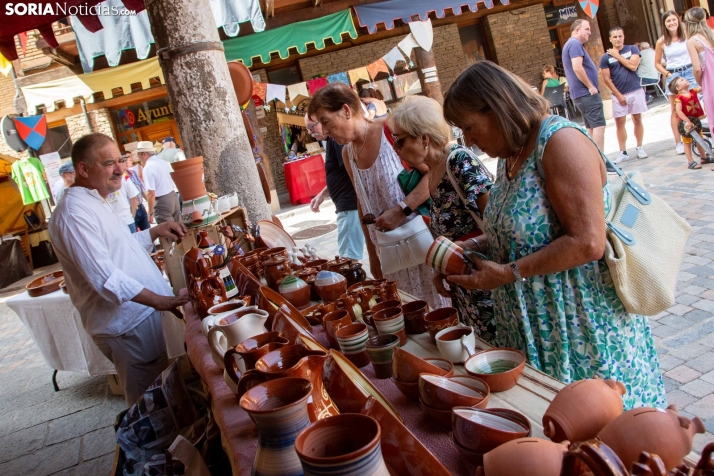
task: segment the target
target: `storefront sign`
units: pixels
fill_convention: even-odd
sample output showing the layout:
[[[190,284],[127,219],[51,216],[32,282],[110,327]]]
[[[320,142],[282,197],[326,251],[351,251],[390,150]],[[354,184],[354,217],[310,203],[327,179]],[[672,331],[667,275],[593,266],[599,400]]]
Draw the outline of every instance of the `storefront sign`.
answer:
[[[546,20],[549,27],[558,25],[567,24],[577,19],[577,12],[576,7],[573,3],[573,5],[545,7]]]
[[[159,122],[173,119],[173,109],[167,98],[162,98],[157,100],[131,105],[121,109],[112,112],[115,123],[119,132],[126,132],[130,130],[147,126]]]

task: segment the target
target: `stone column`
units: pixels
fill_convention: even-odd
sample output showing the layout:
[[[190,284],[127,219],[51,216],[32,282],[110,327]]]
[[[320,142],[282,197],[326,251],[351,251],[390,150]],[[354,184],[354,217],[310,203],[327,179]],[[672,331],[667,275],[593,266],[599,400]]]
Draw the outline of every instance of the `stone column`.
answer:
[[[249,219],[254,222],[272,217],[265,200],[253,156],[229,74],[223,48],[208,0],[147,0],[145,4],[156,42],[158,56],[165,78],[167,90],[179,131],[188,157],[203,156],[206,188],[217,195],[237,192],[241,205],[247,209]]]
[[[422,86],[422,90],[425,95],[443,104],[443,96],[440,83],[438,77],[438,72],[436,69],[436,64],[433,46],[431,50],[427,51],[420,47],[414,49],[418,75]],[[433,72],[424,73],[424,69],[433,69]]]

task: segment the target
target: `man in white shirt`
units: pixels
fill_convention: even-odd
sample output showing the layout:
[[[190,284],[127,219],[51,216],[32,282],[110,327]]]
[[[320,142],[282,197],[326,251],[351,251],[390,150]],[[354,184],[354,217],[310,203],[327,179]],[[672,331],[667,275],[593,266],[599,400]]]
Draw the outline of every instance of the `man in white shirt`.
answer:
[[[115,364],[118,378],[124,389],[127,405],[132,405],[168,364],[160,311],[180,312],[176,309],[188,301],[188,295],[175,296],[149,255],[154,240],[160,235],[179,242],[187,230],[181,223],[169,222],[132,235],[127,226],[116,217],[105,198],[122,187],[123,175],[120,152],[113,139],[98,132],[83,137],[74,143],[71,154],[76,176],[75,184],[69,188],[50,219],[49,230],[55,252],[62,266],[68,291],[73,304],[79,312],[85,329],[103,353]]]
[[[169,163],[169,164],[186,159],[184,152],[177,146],[175,140],[172,136],[168,136],[162,140],[162,146],[163,150],[156,155],[159,158]]]
[[[108,195],[106,199],[119,219],[130,228],[131,233],[137,233],[137,228],[134,217],[138,205],[138,201],[140,192],[126,173],[128,166],[126,157],[122,156],[120,163],[123,171],[121,187],[120,189]]]
[[[168,221],[181,222],[180,211],[180,206],[171,175],[172,169],[171,165],[155,156],[152,142],[147,141],[139,141],[136,151],[143,167],[143,177],[146,188],[149,218],[150,222],[159,224]]]

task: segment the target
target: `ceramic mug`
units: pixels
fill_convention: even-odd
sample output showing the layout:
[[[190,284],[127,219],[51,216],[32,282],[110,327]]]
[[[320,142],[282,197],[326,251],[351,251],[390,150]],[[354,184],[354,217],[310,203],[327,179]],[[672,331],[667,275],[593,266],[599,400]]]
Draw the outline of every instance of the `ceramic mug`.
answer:
[[[356,323],[342,327],[335,332],[335,336],[342,352],[356,367],[360,368],[366,366],[370,362],[365,349],[366,343],[369,337],[367,326],[362,323]]]
[[[395,334],[385,334],[372,337],[366,341],[366,351],[378,379],[392,378],[392,364],[394,349],[400,346],[399,337]]]
[[[475,333],[472,327],[460,324],[457,326],[449,327],[440,331],[436,335],[436,344],[439,351],[444,358],[454,363],[464,363],[470,356],[469,351],[473,352],[475,345]]]
[[[460,275],[469,274],[470,270],[464,261],[463,253],[463,249],[443,236],[438,236],[427,252],[426,264],[438,272],[447,275]]]
[[[216,209],[217,213],[221,214],[229,212],[231,208],[230,202],[230,198],[227,194],[223,196],[219,197],[217,201],[217,205]]]
[[[404,325],[404,317],[401,308],[396,307],[379,310],[373,314],[373,322],[379,334],[394,334],[399,336],[400,346],[406,345],[407,341],[405,328]]]
[[[425,326],[424,319],[429,310],[428,303],[422,300],[418,300],[403,304],[401,309],[404,315],[406,334],[420,334],[427,331]]]
[[[326,314],[323,318],[323,327],[328,340],[332,348],[339,349],[339,344],[335,336],[336,331],[343,327],[351,324],[352,322],[350,315],[346,310],[340,309]]]
[[[452,307],[445,307],[427,313],[424,318],[425,326],[431,338],[432,343],[436,344],[435,336],[438,332],[449,327],[456,326],[458,323],[458,311]]]

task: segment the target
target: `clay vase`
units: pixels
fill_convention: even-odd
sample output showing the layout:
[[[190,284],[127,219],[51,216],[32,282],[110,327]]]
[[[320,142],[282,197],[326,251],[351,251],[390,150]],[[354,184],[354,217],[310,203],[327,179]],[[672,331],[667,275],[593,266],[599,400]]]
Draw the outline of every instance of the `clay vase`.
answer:
[[[387,281],[375,287],[375,294],[378,294],[382,302],[383,301],[396,300],[401,302],[401,298],[398,291],[396,282],[392,281]]]
[[[420,300],[402,304],[402,310],[404,315],[406,334],[420,334],[427,331],[425,326],[424,319],[428,311],[428,302]]]
[[[346,265],[350,265],[351,259],[349,258],[342,258],[339,256],[335,256],[335,260],[331,260],[326,263],[327,269],[328,270],[336,273],[340,273],[341,268]]]
[[[353,363],[356,367],[361,368],[369,364],[369,359],[366,350],[366,343],[369,337],[367,326],[363,323],[356,323],[345,326],[339,329],[335,332],[335,336],[342,354]]]
[[[310,286],[302,280],[293,276],[286,276],[279,282],[279,293],[298,309],[301,310],[310,306]]]
[[[326,336],[332,348],[339,349],[339,344],[335,336],[335,332],[342,327],[344,327],[352,323],[352,320],[349,314],[346,310],[336,310],[329,313],[324,316],[322,321]]]
[[[229,360],[233,354],[238,354],[243,360],[246,371],[247,370],[253,369],[257,361],[265,355],[272,351],[285,346],[289,344],[288,339],[284,337],[278,332],[268,332],[246,339],[237,346],[229,348],[224,357],[226,370],[232,366],[227,364],[232,361]]]
[[[389,474],[381,453],[381,429],[379,423],[371,417],[362,414],[346,413],[315,422],[301,431],[295,441],[295,448],[306,476],[316,476],[342,474],[353,476],[388,476]]]
[[[438,272],[447,275],[459,275],[470,274],[470,270],[464,261],[463,253],[463,249],[452,242],[443,236],[438,236],[427,252],[426,260],[426,264]]]
[[[278,256],[263,262],[263,271],[266,283],[267,283],[268,287],[277,292],[279,291],[279,283],[282,279],[290,274],[291,270],[287,258],[282,256]]]
[[[347,264],[341,267],[338,271],[341,274],[346,278],[348,288],[365,280],[366,278],[366,274],[362,267],[361,263],[355,261],[350,264]]]
[[[432,344],[436,344],[435,336],[440,331],[449,327],[456,326],[458,323],[458,313],[456,309],[452,307],[445,307],[427,313],[424,317],[425,326],[430,336]]]
[[[509,441],[486,453],[483,457],[483,465],[477,468],[476,476],[511,476],[521,474],[527,474],[531,476],[560,476],[564,454],[568,447],[567,442],[560,444],[542,439],[528,437]]]
[[[175,171],[170,174],[181,196],[184,201],[197,199],[206,195],[206,190],[203,180],[204,168],[202,163],[196,165],[185,167]]]
[[[362,315],[362,307],[360,306],[358,297],[350,293],[342,295],[335,303],[341,308],[345,309],[349,314],[353,322],[358,322],[363,320]]]
[[[301,473],[301,464],[295,449],[295,440],[299,433],[310,424],[307,409],[307,402],[312,392],[312,385],[308,380],[301,378],[282,378],[257,385],[241,396],[240,405],[249,415],[256,425],[258,432],[258,441],[257,450],[252,469],[252,474],[278,476]]]
[[[329,271],[320,271],[315,278],[315,288],[320,297],[324,302],[328,303],[336,301],[341,295],[345,294],[347,289],[345,277],[337,273]]]
[[[622,383],[612,380],[605,380],[594,378],[574,382],[561,389],[551,403],[542,418],[544,435],[557,443],[566,440],[574,442],[593,439],[609,423],[623,413],[622,397],[626,392],[626,388]]]
[[[597,438],[611,448],[619,457],[628,469],[636,462],[643,451],[656,454],[661,458],[667,470],[671,470],[682,463],[684,458],[692,449],[692,441],[695,433],[704,433],[705,429],[701,420],[697,417],[690,419],[679,415],[674,405],[670,405],[665,412],[654,408],[639,408],[630,410],[622,414],[608,424],[598,433]]]

